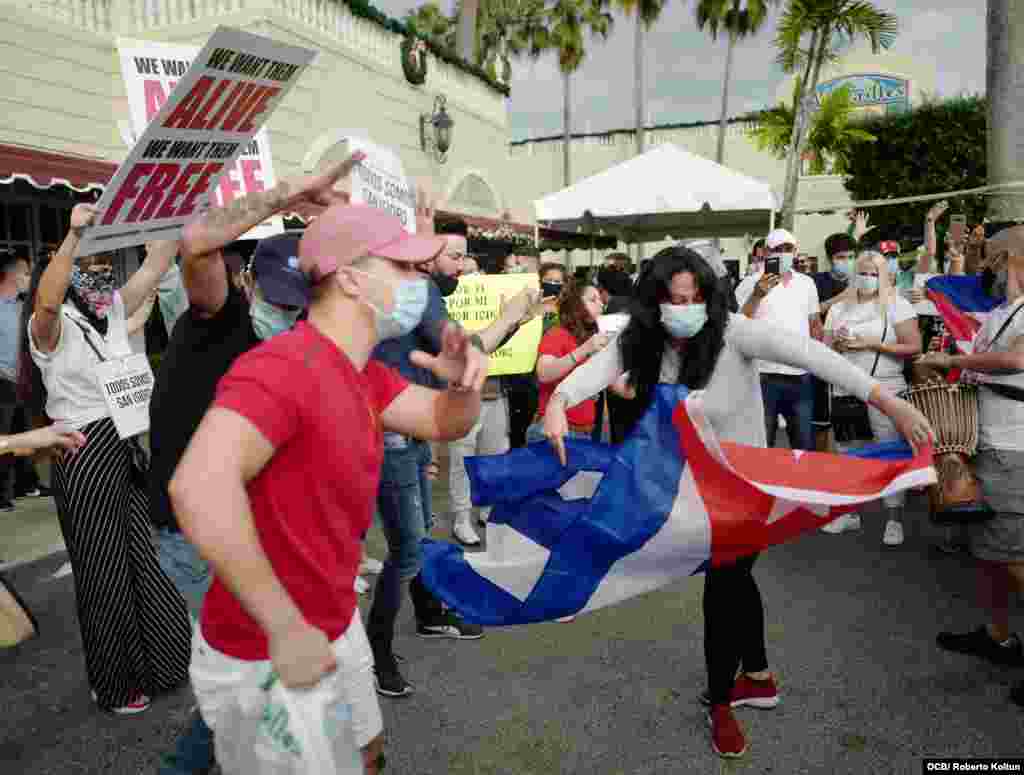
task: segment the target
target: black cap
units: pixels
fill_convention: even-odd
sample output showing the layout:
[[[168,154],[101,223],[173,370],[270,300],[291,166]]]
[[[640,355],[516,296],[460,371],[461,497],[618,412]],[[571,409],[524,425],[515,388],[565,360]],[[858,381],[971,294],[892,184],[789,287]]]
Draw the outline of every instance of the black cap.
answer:
[[[280,306],[308,307],[311,291],[310,281],[300,269],[298,250],[301,233],[284,233],[260,240],[252,257],[252,270],[254,278],[267,301]]]

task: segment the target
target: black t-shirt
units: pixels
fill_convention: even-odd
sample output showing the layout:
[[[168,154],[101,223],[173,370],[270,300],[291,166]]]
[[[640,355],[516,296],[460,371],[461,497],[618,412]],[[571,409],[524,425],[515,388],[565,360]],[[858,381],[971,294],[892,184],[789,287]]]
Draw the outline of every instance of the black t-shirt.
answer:
[[[218,381],[229,369],[237,357],[261,342],[252,326],[248,302],[240,291],[230,286],[226,303],[214,317],[204,319],[195,314],[191,308],[184,313],[175,325],[157,373],[150,408],[150,440],[152,455],[149,477],[151,520],[157,528],[179,529],[166,491],[173,473],[214,397]]]
[[[817,288],[820,303],[826,302],[837,296],[847,288],[848,283],[836,279],[831,271],[815,273],[812,277]]]

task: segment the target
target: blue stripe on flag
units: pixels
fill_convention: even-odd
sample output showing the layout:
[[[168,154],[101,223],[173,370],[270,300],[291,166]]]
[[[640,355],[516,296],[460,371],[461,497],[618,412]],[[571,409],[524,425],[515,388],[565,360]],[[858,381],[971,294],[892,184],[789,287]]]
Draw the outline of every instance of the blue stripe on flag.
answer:
[[[904,440],[891,441],[876,443],[849,450],[844,454],[855,457],[891,461],[913,459],[913,453],[909,444]]]
[[[926,289],[945,295],[951,303],[964,312],[989,312],[1004,302],[1006,298],[995,298],[984,292],[980,276],[974,275],[943,275],[927,280]]]
[[[550,556],[540,577],[524,603],[474,571],[458,547],[426,540],[423,579],[429,589],[468,621],[490,626],[546,621],[582,610],[616,561],[638,550],[663,527],[673,506],[685,463],[680,440],[672,419],[676,406],[688,393],[682,386],[658,386],[653,404],[624,445],[609,448],[580,441],[568,443],[569,469],[561,467],[550,448],[538,445],[501,456],[466,458],[476,503],[496,504],[492,516],[549,550]],[[553,491],[579,471],[604,470],[604,477],[591,500],[564,501]]]

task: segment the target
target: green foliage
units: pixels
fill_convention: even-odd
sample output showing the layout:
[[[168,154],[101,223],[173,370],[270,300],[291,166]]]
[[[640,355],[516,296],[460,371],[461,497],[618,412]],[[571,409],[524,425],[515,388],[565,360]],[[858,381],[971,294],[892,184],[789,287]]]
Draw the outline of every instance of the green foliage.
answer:
[[[547,35],[542,37],[542,42],[548,43],[544,48],[552,48],[556,53],[560,69],[564,73],[574,73],[582,63],[586,56],[585,37],[586,32],[595,37],[607,38],[613,23],[613,16],[604,10],[608,4],[605,0],[554,0],[554,4],[546,10]]]
[[[428,2],[407,13],[403,20],[409,31],[418,37],[450,50],[455,50],[456,20],[452,17],[447,16],[436,2]]]
[[[876,136],[851,120],[854,107],[849,87],[842,87],[825,96],[814,114],[806,148],[811,157],[810,174],[846,174],[850,168],[854,152],[863,144],[876,142]],[[770,152],[780,159],[784,159],[789,151],[795,114],[792,104],[781,103],[758,116],[755,127],[749,131],[749,135],[759,149]],[[801,90],[798,78],[794,90],[794,101]]]
[[[855,145],[848,161],[846,187],[855,201],[907,197],[984,186],[987,182],[987,103],[985,98],[976,96],[926,103],[907,113],[875,117],[861,124],[861,128],[868,131],[878,139],[875,143]],[[886,222],[923,223],[926,212],[934,202],[887,206],[884,211]],[[968,223],[980,223],[986,214],[986,202],[983,196],[969,196],[951,200],[950,212],[966,212]]]
[[[822,50],[823,62],[834,60],[838,51],[858,37],[867,38],[874,53],[890,48],[894,42],[898,31],[898,20],[896,16],[880,9],[865,0],[789,0],[789,4],[779,21],[776,34],[777,61],[785,72],[795,72],[805,65],[810,52],[802,47],[803,38],[815,31],[825,35],[825,45]]]
[[[458,56],[452,49],[426,37],[425,42],[432,53],[439,59],[455,67],[471,74],[481,79],[491,87],[505,96],[509,95],[509,85],[498,82],[482,68],[473,63],[467,62]],[[396,34],[405,37],[410,31],[405,24],[384,14],[367,0],[343,0],[355,16],[369,20]]]

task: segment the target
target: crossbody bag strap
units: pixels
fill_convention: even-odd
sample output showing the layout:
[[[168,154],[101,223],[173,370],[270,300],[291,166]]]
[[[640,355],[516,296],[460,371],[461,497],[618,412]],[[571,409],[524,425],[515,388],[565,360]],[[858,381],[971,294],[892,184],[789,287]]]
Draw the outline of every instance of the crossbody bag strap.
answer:
[[[874,378],[880,358],[881,352],[880,350],[876,351],[876,355],[872,369],[869,375]],[[887,333],[887,315],[883,315],[883,332],[880,341],[880,345],[884,343],[884,340]]]
[[[67,315],[76,325],[81,330],[86,341],[90,347],[100,360],[101,362],[105,362],[107,359],[101,354],[99,350],[93,342],[89,333],[90,329],[81,323],[78,319],[71,315]]]
[[[997,332],[989,344],[985,352],[989,352],[999,338],[1005,331],[1016,316],[1024,306],[1024,301],[1021,301],[1013,311]]]

